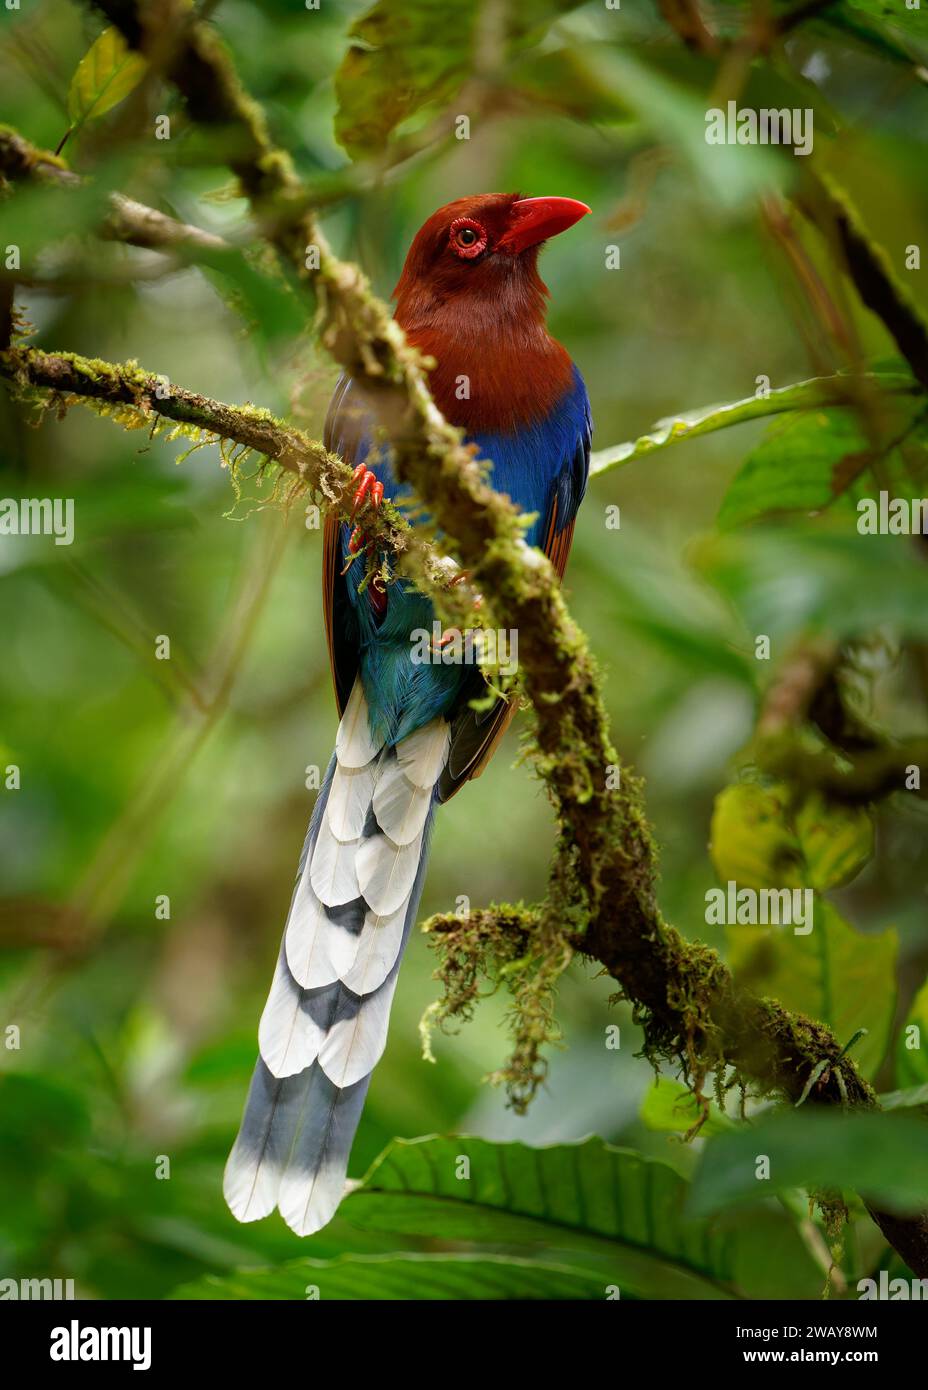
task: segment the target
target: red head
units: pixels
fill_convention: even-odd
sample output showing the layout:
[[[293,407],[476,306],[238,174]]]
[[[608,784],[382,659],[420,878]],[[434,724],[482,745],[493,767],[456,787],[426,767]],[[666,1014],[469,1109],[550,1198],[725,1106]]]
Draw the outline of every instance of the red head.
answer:
[[[544,326],[546,289],[537,272],[537,258],[541,243],[571,226],[591,210],[581,202],[565,198],[522,198],[516,193],[480,195],[457,200],[433,214],[415,236],[395,292],[398,320],[412,342],[439,361],[430,383],[439,405],[450,421],[477,432],[516,427],[542,415],[571,381],[570,361],[563,349],[549,337]],[[469,395],[462,399],[460,377],[468,378]]]

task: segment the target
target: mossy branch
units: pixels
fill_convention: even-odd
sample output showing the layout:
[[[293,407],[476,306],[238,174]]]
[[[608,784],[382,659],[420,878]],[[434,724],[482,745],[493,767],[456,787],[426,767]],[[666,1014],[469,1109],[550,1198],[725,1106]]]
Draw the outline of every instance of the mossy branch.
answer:
[[[763,771],[798,788],[821,791],[830,799],[853,805],[866,805],[896,792],[906,791],[922,799],[928,798],[928,785],[921,785],[922,770],[928,769],[928,739],[923,738],[882,745],[851,755],[826,747],[807,744],[797,737],[781,736],[756,741],[752,750],[755,762]]]
[[[0,354],[0,374],[21,386],[51,394],[51,403],[72,403],[69,397],[125,409],[121,423],[148,424],[161,417],[193,428],[217,439],[228,439],[280,464],[306,484],[334,499],[343,497],[351,481],[351,470],[340,459],[304,433],[274,418],[269,411],[248,405],[233,406],[190,391],[140,367],[134,360],[118,365],[68,352],[48,352],[28,346],[14,346]]]
[[[190,224],[183,223],[165,214],[118,193],[112,193],[108,200],[109,211],[99,230],[105,239],[120,241],[146,249],[188,254],[214,255],[232,250],[223,238]],[[0,125],[0,180],[45,182],[68,188],[77,188],[83,180],[59,156],[35,146],[9,125]]]
[[[449,568],[447,559],[418,527],[413,529],[388,501],[376,509],[366,502],[355,511],[352,498],[357,484],[350,467],[321,443],[256,405],[230,405],[184,388],[142,368],[134,361],[117,364],[68,352],[49,352],[21,344],[0,351],[0,376],[12,382],[21,393],[36,393],[43,406],[61,411],[75,404],[88,405],[127,428],[145,428],[155,433],[161,420],[173,422],[181,434],[195,445],[232,443],[241,447],[236,453],[221,449],[223,461],[238,473],[248,455],[277,466],[293,479],[282,498],[287,505],[304,493],[325,511],[359,520],[367,537],[395,557],[398,570],[428,585],[442,611],[453,621],[464,621],[471,613],[475,597],[472,587]]]

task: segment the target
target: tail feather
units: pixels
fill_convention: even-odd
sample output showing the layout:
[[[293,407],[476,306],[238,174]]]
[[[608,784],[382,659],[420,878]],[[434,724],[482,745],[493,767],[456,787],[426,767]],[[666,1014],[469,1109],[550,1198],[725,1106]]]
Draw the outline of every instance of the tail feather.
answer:
[[[377,824],[396,846],[410,846],[421,834],[431,803],[432,789],[420,788],[410,781],[398,759],[394,758],[385,761],[373,792],[372,804]]]
[[[350,841],[360,839],[374,791],[377,764],[373,761],[365,767],[358,769],[349,769],[337,764],[329,793],[328,814],[333,834],[338,841]]]
[[[350,1151],[370,1082],[369,1075],[344,1089],[336,1087],[317,1064],[302,1075],[301,1109],[295,1128],[288,1162],[280,1182],[277,1204],[286,1223],[297,1235],[310,1235],[328,1223],[341,1201]]]
[[[344,769],[360,769],[365,767],[377,756],[385,741],[371,734],[368,708],[361,681],[357,678],[341,720],[336,738],[336,756],[339,766]]]
[[[312,1073],[312,1066],[297,1077],[284,1080],[274,1077],[259,1056],[252,1079],[239,1132],[226,1165],[223,1188],[225,1199],[233,1214],[240,1222],[250,1222],[268,1216],[277,1205],[281,1177],[287,1165],[294,1130],[292,1096],[294,1082],[300,1083]]]
[[[333,984],[352,968],[358,952],[360,927],[363,923],[363,905],[356,894],[350,905],[353,910],[339,913],[336,921],[316,896],[308,881],[309,875],[305,871],[285,929],[284,944],[287,963],[294,978],[303,988],[312,989]]]
[[[311,991],[300,987],[288,965],[283,943],[270,992],[259,1025],[259,1048],[262,1057],[275,1077],[286,1077],[302,1070],[316,1059],[335,1012],[338,985]]]
[[[379,832],[361,841],[357,854],[357,874],[360,890],[368,906],[381,917],[389,916],[400,909],[408,899],[418,869],[422,836],[421,831],[411,843],[397,846],[386,836]]]
[[[402,955],[416,915],[424,874],[436,783],[447,759],[450,730],[438,717],[391,748],[371,735],[361,679],[355,684],[339,728],[334,758],[320,792],[307,836],[274,979],[259,1029],[260,1053],[238,1137],[227,1164],[224,1188],[227,1202],[239,1221],[255,1220],[278,1207],[287,1223],[300,1235],[317,1230],[331,1218],[343,1190],[350,1150],[372,1071],[383,1053]]]
[[[343,978],[344,984],[358,995],[367,995],[379,988],[399,958],[408,911],[405,903],[396,912],[383,917],[370,910],[365,913],[364,921],[353,966]]]
[[[309,875],[312,889],[322,903],[330,907],[340,906],[352,901],[360,895],[357,855],[360,840],[339,841],[335,836],[326,814],[322,820],[311,858]]]
[[[402,951],[412,925],[412,918],[408,913],[405,929],[396,961],[383,983],[374,991],[361,997],[344,987],[331,1025],[320,1047],[319,1064],[333,1082],[340,1086],[350,1085],[371,1072],[380,1060],[386,1044],[390,1011],[399,973]]]

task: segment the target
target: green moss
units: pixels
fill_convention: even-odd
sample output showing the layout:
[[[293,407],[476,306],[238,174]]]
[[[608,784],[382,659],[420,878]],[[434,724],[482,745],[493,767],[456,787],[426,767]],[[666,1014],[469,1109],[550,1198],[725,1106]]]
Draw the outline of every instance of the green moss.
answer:
[[[487,1078],[491,1083],[505,1085],[511,1106],[522,1114],[548,1073],[544,1049],[561,1041],[555,1014],[556,985],[573,956],[568,923],[556,921],[551,911],[519,905],[498,905],[463,916],[443,915],[430,918],[423,927],[441,958],[434,977],[442,983],[443,996],[426,1010],[420,1025],[424,1055],[432,1061],[431,1037],[435,1027],[450,1032],[453,1023],[469,1021],[479,1000],[505,988],[512,1000],[506,1020],[512,1050],[504,1064]]]

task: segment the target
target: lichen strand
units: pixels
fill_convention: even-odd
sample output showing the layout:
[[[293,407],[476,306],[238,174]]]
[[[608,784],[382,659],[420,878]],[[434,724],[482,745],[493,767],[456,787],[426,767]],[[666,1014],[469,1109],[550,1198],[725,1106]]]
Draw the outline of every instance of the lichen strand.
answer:
[[[449,1032],[452,1021],[469,1022],[478,1001],[504,987],[512,999],[505,1020],[512,1047],[506,1062],[486,1079],[505,1086],[511,1107],[522,1114],[547,1075],[545,1048],[561,1040],[555,1016],[556,987],[573,954],[568,932],[553,912],[519,905],[497,905],[465,916],[441,915],[430,918],[423,927],[441,958],[434,976],[442,984],[442,997],[427,1008],[420,1025],[424,1055],[432,1061],[431,1037],[435,1027]]]
[[[77,403],[129,429],[146,429],[152,437],[162,434],[169,440],[183,438],[191,443],[179,461],[200,447],[218,444],[223,464],[229,471],[237,501],[242,499],[242,485],[253,480],[270,490],[260,499],[250,499],[258,505],[289,505],[301,495],[348,517],[355,484],[351,469],[338,457],[299,430],[275,418],[267,409],[248,404],[231,406],[179,387],[140,367],[136,361],[116,364],[67,352],[48,353],[19,343],[0,353],[0,374],[11,380],[21,395],[35,401],[41,411],[52,409],[60,416]],[[400,552],[408,545],[406,524],[393,507],[387,505],[377,511],[365,508],[365,528],[388,548]],[[254,457],[258,461],[253,471],[245,473],[245,464]]]

